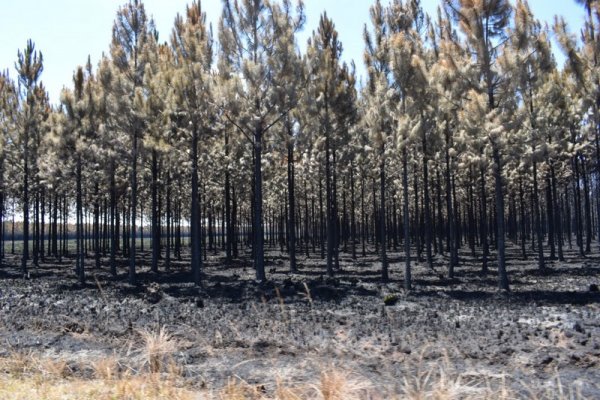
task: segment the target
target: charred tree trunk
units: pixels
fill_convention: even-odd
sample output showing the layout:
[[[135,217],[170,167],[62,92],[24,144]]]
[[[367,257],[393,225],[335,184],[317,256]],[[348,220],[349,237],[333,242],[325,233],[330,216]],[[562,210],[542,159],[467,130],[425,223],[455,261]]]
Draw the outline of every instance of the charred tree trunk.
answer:
[[[27,137],[25,141],[24,160],[23,183],[23,251],[21,261],[21,271],[24,277],[28,277],[28,273],[27,262],[29,258],[29,183],[28,144]]]
[[[330,161],[330,141],[327,135],[325,142],[326,149],[325,154],[326,195],[326,199],[327,239],[327,262],[326,267],[328,276],[333,277],[333,234],[334,234],[332,205],[333,201],[332,196],[331,168]]]
[[[446,143],[445,150],[445,175],[446,197],[446,206],[448,222],[447,228],[449,257],[448,278],[450,279],[454,279],[454,269],[457,265],[457,249],[455,245],[455,224],[454,211],[452,199],[452,188],[450,172],[450,154],[449,152],[451,143],[450,142],[450,128],[448,124],[446,124],[445,133],[445,139]]]
[[[118,249],[118,240],[119,232],[118,234],[119,221],[117,213],[116,185],[115,176],[115,164],[114,160],[111,160],[110,173],[110,269],[111,275],[116,276],[116,253]]]
[[[431,202],[429,190],[429,177],[428,158],[427,154],[428,150],[425,136],[425,132],[423,132],[422,146],[423,150],[423,182],[424,204],[424,223],[425,237],[426,259],[428,268],[433,270],[432,244],[431,215]]]
[[[152,254],[151,269],[153,273],[158,273],[158,263],[160,256],[160,238],[161,234],[160,227],[160,212],[158,204],[158,183],[159,167],[157,151],[153,148],[151,158],[151,173],[152,177],[151,188],[151,228],[152,240],[151,238]]]
[[[77,155],[76,176],[76,240],[77,244],[76,261],[76,274],[81,285],[85,284],[84,257],[84,237],[82,191],[82,166],[81,155]]]
[[[380,151],[381,162],[380,163],[380,211],[379,209],[380,217],[380,235],[381,247],[382,281],[385,282],[389,281],[388,264],[386,249],[387,245],[386,240],[386,226],[385,187],[386,183],[385,178],[385,169],[384,144]]]
[[[543,250],[543,239],[541,219],[539,201],[539,194],[537,172],[537,162],[533,161],[533,202],[536,236],[538,255],[538,267],[541,271],[545,269],[545,262]]]
[[[295,201],[295,191],[294,187],[295,183],[294,154],[294,148],[292,127],[288,123],[288,142],[287,146],[288,156],[287,164],[288,194],[288,200],[289,204],[288,213],[288,229],[289,233],[288,240],[288,248],[290,264],[290,270],[293,274],[297,272],[296,259],[296,219],[295,212],[296,208]]]
[[[583,257],[584,256],[583,241],[583,230],[582,226],[581,205],[580,175],[579,170],[578,156],[576,155],[573,160],[573,168],[575,171],[574,187],[575,209],[575,220],[576,240],[579,250],[579,255]]]
[[[254,245],[253,249],[254,265],[257,281],[262,282],[266,280],[264,264],[264,243],[263,223],[262,219],[263,215],[263,202],[262,179],[262,143],[263,129],[259,122],[255,128],[254,133],[254,204],[253,227],[253,241]]]
[[[555,210],[555,223],[556,233],[557,237],[556,240],[558,251],[558,257],[559,261],[564,261],[563,246],[563,237],[562,218],[561,203],[558,196],[557,187],[556,177],[554,165],[551,165],[551,180],[553,196],[553,206]]]
[[[481,231],[482,257],[482,272],[487,274],[488,268],[489,246],[488,238],[487,215],[487,201],[485,183],[485,173],[483,169],[481,169],[480,174],[480,185],[481,207]]]
[[[356,260],[357,256],[356,255],[356,215],[355,192],[354,166],[354,165],[352,160],[350,168],[350,191],[351,189],[350,197],[351,195],[350,204],[351,209],[350,222],[350,240],[352,259]]]
[[[411,261],[410,258],[410,229],[409,206],[408,160],[407,150],[405,146],[402,151],[402,175],[403,197],[403,214],[404,236],[404,249],[405,255],[404,278],[404,286],[405,290],[411,290],[412,286]]]
[[[497,223],[497,243],[498,280],[499,288],[503,290],[509,290],[509,282],[505,262],[505,240],[504,217],[504,201],[502,175],[502,162],[498,148],[494,145],[493,152],[493,156],[495,164],[494,172],[495,188]]]
[[[585,253],[587,254],[591,253],[592,229],[591,203],[590,198],[589,178],[587,173],[585,160],[582,160],[582,176],[584,188],[584,206],[585,218],[586,236]]]
[[[173,234],[172,223],[172,202],[171,198],[172,194],[171,179],[170,169],[167,174],[166,201],[166,235],[165,258],[165,269],[168,273],[171,268],[171,251]]]
[[[361,181],[361,214],[362,220],[361,229],[362,257],[366,257],[366,249],[367,231],[366,233],[367,220],[365,208],[365,179],[363,174]]]
[[[94,238],[94,244],[95,268],[99,269],[101,265],[101,252],[100,229],[100,207],[99,190],[99,186],[97,181],[95,185],[94,206],[94,226],[93,230]]]
[[[129,241],[130,239],[129,248],[129,261],[128,280],[131,285],[136,285],[136,247],[137,227],[136,223],[137,209],[137,169],[138,147],[138,133],[136,128],[133,133],[132,146],[131,174],[130,179],[131,183],[130,212],[130,224]]]
[[[519,177],[519,190],[520,216],[519,220],[520,230],[520,243],[522,256],[523,260],[527,260],[526,243],[526,233],[525,212],[524,195],[522,177]]]
[[[190,226],[191,230],[191,262],[192,278],[195,285],[200,286],[201,284],[201,268],[202,264],[201,253],[201,238],[200,215],[198,169],[198,145],[199,137],[198,128],[194,126],[192,134],[192,144],[191,155],[192,159],[191,194]]]
[[[555,234],[554,223],[555,225],[554,212],[554,203],[552,193],[552,188],[551,181],[550,177],[546,177],[546,203],[548,235],[548,243],[550,247],[550,259],[555,261],[556,257]]]

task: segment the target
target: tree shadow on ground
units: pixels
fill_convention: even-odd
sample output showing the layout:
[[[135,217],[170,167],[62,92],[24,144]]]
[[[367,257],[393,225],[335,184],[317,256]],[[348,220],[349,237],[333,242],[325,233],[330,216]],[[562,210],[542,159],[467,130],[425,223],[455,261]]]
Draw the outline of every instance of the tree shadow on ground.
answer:
[[[566,291],[562,292],[538,290],[529,290],[508,292],[475,290],[446,290],[442,291],[430,290],[418,290],[420,291],[411,292],[410,296],[420,298],[430,298],[446,299],[450,298],[454,300],[470,302],[471,301],[496,301],[504,303],[536,304],[557,305],[579,305],[600,304],[600,293],[587,291],[587,292]]]

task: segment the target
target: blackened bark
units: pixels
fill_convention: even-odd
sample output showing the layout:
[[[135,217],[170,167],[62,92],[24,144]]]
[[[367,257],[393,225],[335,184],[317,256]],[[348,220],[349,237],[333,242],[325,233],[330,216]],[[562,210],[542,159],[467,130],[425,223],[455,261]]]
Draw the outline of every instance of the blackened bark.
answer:
[[[429,173],[427,151],[427,145],[425,137],[425,133],[423,133],[422,147],[423,149],[423,174],[424,212],[424,220],[426,259],[428,268],[433,269],[432,247],[431,214],[431,203],[429,191]]]
[[[415,243],[417,251],[417,259],[420,263],[422,260],[421,231],[420,216],[419,199],[418,175],[415,173],[413,177],[414,191],[414,196],[415,200],[414,205],[415,212],[414,221],[415,221],[414,226],[414,231]]]
[[[366,249],[367,231],[366,233],[367,219],[365,209],[365,179],[363,174],[361,181],[361,212],[362,222],[361,227],[362,235],[361,233],[362,251],[362,256],[366,258]]]
[[[165,258],[165,269],[168,273],[171,268],[171,260],[172,234],[173,234],[172,227],[172,203],[171,196],[172,194],[170,170],[167,175],[166,200],[166,235]]]
[[[581,201],[580,178],[578,156],[576,155],[573,159],[573,168],[575,172],[574,186],[575,208],[575,220],[576,240],[579,250],[579,255],[583,257],[584,256],[583,241],[583,230],[582,226],[581,205],[582,201]]]
[[[54,257],[58,258],[58,210],[59,212],[58,200],[59,196],[58,193],[54,193],[53,216],[53,221],[51,231],[52,240],[51,241],[51,253]]]
[[[152,177],[151,190],[152,191],[151,196],[151,219],[152,217],[151,225],[152,241],[151,239],[152,252],[151,271],[157,274],[158,270],[158,263],[160,255],[160,238],[161,234],[160,227],[160,213],[158,203],[158,176],[159,172],[158,157],[157,151],[153,148],[151,158],[151,173]]]
[[[327,257],[326,266],[328,277],[333,277],[333,232],[334,234],[332,205],[333,201],[332,196],[331,170],[330,159],[330,141],[327,135],[325,142],[326,149],[325,154],[326,195],[326,209],[327,249]]]
[[[192,144],[191,155],[192,159],[191,190],[191,209],[190,213],[191,217],[190,225],[191,231],[191,267],[193,278],[192,276],[193,281],[197,286],[201,285],[201,266],[202,262],[201,257],[201,242],[200,219],[199,189],[198,174],[198,146],[199,136],[197,127],[194,126],[192,134]]]
[[[262,179],[262,145],[263,127],[258,123],[254,131],[254,204],[253,227],[253,241],[254,245],[253,250],[254,262],[254,266],[256,273],[256,280],[263,283],[266,279],[264,264],[264,238],[263,223],[262,219],[263,215],[263,202]]]
[[[434,218],[436,218],[436,226],[434,230],[435,233],[434,238],[434,245],[437,241],[436,249],[435,250],[437,254],[444,254],[444,247],[443,243],[444,235],[444,229],[442,198],[441,191],[442,193],[442,185],[439,167],[436,171],[436,203],[434,206],[434,210],[438,210],[437,213],[437,219],[434,211]]]
[[[386,239],[386,226],[385,187],[386,183],[385,178],[385,164],[384,147],[383,143],[380,152],[381,161],[380,162],[380,211],[379,209],[380,217],[380,233],[381,247],[382,281],[385,282],[389,281],[388,264],[386,250],[387,246]],[[429,249],[431,252],[431,247]]]
[[[587,254],[591,252],[592,230],[592,225],[591,206],[589,184],[589,178],[587,173],[585,160],[582,160],[581,167],[582,165],[582,176],[584,188],[584,204],[585,220],[586,236],[585,253]]]
[[[452,199],[452,191],[450,171],[450,156],[449,151],[451,143],[450,142],[450,128],[448,124],[446,124],[445,133],[445,140],[446,144],[445,149],[445,174],[446,196],[446,206],[448,222],[447,225],[447,229],[448,241],[447,241],[450,259],[449,261],[448,274],[448,279],[454,279],[454,269],[457,264],[457,249],[455,245],[454,235],[456,230],[455,225],[454,211]]]
[[[290,264],[290,272],[294,273],[297,272],[296,259],[296,220],[295,212],[296,208],[295,201],[295,191],[294,187],[295,183],[294,154],[294,149],[293,134],[291,124],[287,124],[288,135],[287,154],[288,158],[287,162],[288,196],[288,248]]]
[[[339,256],[340,232],[340,222],[338,217],[337,176],[337,154],[334,147],[332,150],[333,159],[332,160],[332,215],[333,241],[333,253],[334,267],[336,271],[340,271]]]
[[[404,236],[405,268],[404,266],[404,286],[405,290],[411,290],[412,286],[412,282],[410,252],[410,230],[409,207],[408,164],[407,160],[408,158],[406,146],[402,151],[402,175],[403,197],[403,214]]]
[[[519,191],[520,213],[519,223],[520,227],[520,239],[521,251],[523,260],[527,260],[526,243],[526,233],[525,214],[524,195],[522,177],[519,177]]]
[[[95,268],[99,270],[101,263],[101,253],[100,230],[100,208],[99,189],[99,185],[96,181],[95,187],[94,206],[94,226],[93,230],[94,236],[94,244]]]
[[[233,185],[232,190],[232,213],[231,217],[232,233],[232,256],[236,259],[238,256],[238,231],[237,233],[238,227],[238,215],[237,198],[235,188]]]
[[[81,155],[77,155],[76,176],[76,240],[77,244],[76,263],[76,274],[81,285],[85,284],[84,255],[83,209],[82,198],[82,164]]]
[[[482,272],[487,274],[488,268],[489,246],[488,238],[487,215],[487,201],[485,183],[485,171],[481,168],[480,175],[480,185],[481,207],[481,230],[480,237],[481,235],[482,253]]]
[[[541,271],[545,269],[545,262],[543,250],[543,239],[541,219],[539,201],[539,194],[537,172],[537,164],[534,160],[533,165],[533,201],[535,226],[536,232],[536,236],[538,255],[538,267]]]
[[[555,210],[555,225],[557,238],[556,240],[558,251],[558,257],[559,261],[564,261],[563,246],[563,239],[562,216],[561,205],[558,197],[556,177],[554,165],[551,165],[551,177],[553,197],[553,207]]]
[[[310,224],[308,198],[307,179],[304,180],[305,206],[305,218],[304,222],[305,226],[304,225],[305,236],[304,240],[306,257],[309,258],[310,256],[310,230],[309,226]],[[313,211],[314,213],[314,206]]]
[[[350,202],[351,212],[350,219],[351,217],[350,226],[350,239],[352,259],[356,260],[356,221],[355,188],[354,169],[354,165],[352,160],[350,168],[350,189],[351,191],[350,195],[351,197]]]
[[[555,261],[556,257],[555,234],[554,223],[555,225],[554,212],[554,203],[552,193],[552,187],[550,177],[546,177],[546,206],[547,216],[548,238],[548,242],[550,249],[550,259]]]
[[[25,141],[24,160],[23,183],[23,251],[21,261],[21,271],[24,277],[28,277],[27,262],[29,258],[29,165],[28,160],[29,156],[28,151],[28,141],[26,137]]]
[[[496,205],[497,221],[497,244],[498,280],[499,288],[503,290],[509,290],[509,284],[508,275],[506,270],[505,257],[505,240],[504,217],[504,201],[502,175],[502,163],[498,148],[494,145],[493,150],[493,157],[495,164],[494,172]]]
[[[129,261],[128,280],[131,285],[136,285],[136,239],[137,235],[136,228],[137,202],[137,169],[138,147],[138,136],[137,129],[134,128],[132,140],[132,147],[131,174],[130,178],[131,188],[130,207],[131,211],[129,239],[130,240],[129,247]]]

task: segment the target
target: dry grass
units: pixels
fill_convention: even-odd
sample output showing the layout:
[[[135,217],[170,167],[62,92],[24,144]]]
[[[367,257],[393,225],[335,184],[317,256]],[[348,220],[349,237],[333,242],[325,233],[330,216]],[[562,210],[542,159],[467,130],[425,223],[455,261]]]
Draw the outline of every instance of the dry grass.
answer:
[[[143,367],[147,367],[150,373],[158,373],[174,367],[173,356],[178,348],[177,342],[164,326],[155,331],[139,331],[142,341],[141,353],[143,362]]]
[[[119,379],[121,374],[120,373],[121,370],[119,361],[116,356],[111,356],[107,357],[104,357],[94,361],[92,361],[91,365],[94,372],[94,376],[99,379],[104,380],[112,380]]]
[[[485,375],[479,372],[459,372],[451,363],[447,355],[426,362],[423,357],[425,349],[413,366],[407,366],[413,373],[398,382],[392,382],[386,387],[379,386],[358,373],[331,366],[327,368],[312,382],[293,383],[283,377],[274,378],[274,382],[262,384],[251,384],[238,377],[231,378],[223,388],[201,389],[184,382],[179,372],[170,367],[168,356],[177,348],[175,340],[162,328],[152,334],[142,335],[145,352],[144,367],[136,369],[126,365],[115,355],[97,359],[80,361],[78,365],[71,361],[38,356],[31,353],[15,353],[0,359],[0,399],[15,400],[44,399],[48,400],[69,399],[141,399],[156,399],[281,400],[305,400],[404,399],[412,400],[485,399],[550,399],[563,400],[584,398],[575,387],[564,387],[558,376],[549,386],[542,388],[528,388],[524,383],[519,386],[525,390],[517,393],[505,375]],[[92,371],[92,376],[83,376],[77,371]]]
[[[160,399],[190,400],[199,398],[197,393],[191,390],[177,387],[167,382],[161,381],[154,381],[148,377],[131,377],[127,379],[115,380],[104,380],[94,379],[90,380],[78,379],[42,380],[36,377],[17,379],[0,377],[0,398],[7,400],[27,400],[36,399],[59,400],[75,399],[104,400],[125,399],[129,400]]]

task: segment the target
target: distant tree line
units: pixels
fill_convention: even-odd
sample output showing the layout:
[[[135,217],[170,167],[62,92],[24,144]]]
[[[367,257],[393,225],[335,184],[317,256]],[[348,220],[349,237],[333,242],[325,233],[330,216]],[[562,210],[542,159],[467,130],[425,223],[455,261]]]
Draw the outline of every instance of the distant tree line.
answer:
[[[22,215],[22,273],[26,275],[31,265],[67,255],[68,225],[74,221],[76,276],[83,284],[88,269],[106,267],[116,275],[118,257],[128,259],[128,281],[135,285],[139,229],[148,220],[152,271],[170,271],[173,260],[182,258],[183,237],[189,234],[191,280],[200,286],[206,255],[222,253],[227,264],[250,248],[257,281],[266,280],[264,247],[288,252],[290,273],[302,268],[302,257],[323,259],[324,273],[333,277],[340,268],[340,251],[359,259],[376,250],[381,262],[381,280],[389,280],[388,251],[401,252],[405,289],[411,289],[411,261],[418,260],[433,269],[435,256],[444,256],[447,278],[454,278],[463,254],[477,258],[484,273],[493,267],[497,271],[499,288],[509,290],[506,253],[507,243],[518,249],[520,259],[535,259],[541,271],[548,267],[546,260],[563,260],[566,247],[586,257],[600,235],[600,0],[580,1],[588,13],[579,40],[557,16],[551,29],[535,18],[525,0],[444,0],[435,17],[424,14],[419,0],[376,1],[370,8],[370,23],[364,27],[366,82],[357,86],[355,67],[341,61],[342,47],[333,21],[324,13],[305,46],[296,39],[305,22],[303,1],[224,0],[222,15],[214,35],[199,1],[194,1],[175,19],[169,41],[162,42],[141,0],[129,0],[116,13],[109,53],[94,67],[90,61],[74,70],[72,87],[62,90],[60,104],[52,105],[42,83],[43,57],[31,40],[17,55],[15,80],[7,71],[0,74],[0,216],[2,240],[8,240],[11,214]],[[549,41],[553,31],[567,57],[563,68],[558,67]]]

